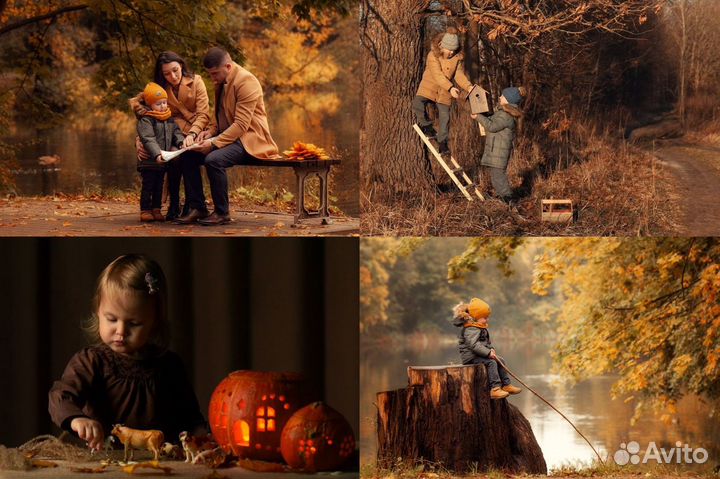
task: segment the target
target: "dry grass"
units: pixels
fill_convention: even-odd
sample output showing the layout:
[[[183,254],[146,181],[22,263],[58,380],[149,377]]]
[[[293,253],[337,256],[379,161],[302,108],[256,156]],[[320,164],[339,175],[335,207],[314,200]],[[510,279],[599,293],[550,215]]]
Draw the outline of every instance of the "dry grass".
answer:
[[[457,473],[443,468],[442,466],[426,462],[421,462],[415,465],[398,464],[391,468],[387,469],[380,468],[374,465],[366,465],[361,468],[360,477],[364,479],[453,479],[457,478],[470,479],[499,479],[552,477],[573,478],[601,477],[621,479],[631,479],[642,477],[686,479],[695,478],[710,478],[718,476],[711,466],[695,467],[664,465],[635,465],[619,466],[613,463],[600,464],[596,463],[588,464],[566,465],[550,470],[548,476],[543,475],[515,474],[499,470],[482,471],[474,470],[463,473]]]
[[[460,236],[473,235],[610,236],[661,235],[674,231],[673,218],[676,212],[667,207],[666,175],[653,155],[622,140],[612,139],[609,131],[600,132],[575,122],[572,131],[565,134],[574,139],[567,144],[575,145],[559,151],[553,159],[535,144],[521,139],[517,145],[509,170],[510,183],[523,194],[516,210],[512,210],[498,200],[468,202],[457,190],[444,194],[423,193],[415,197],[392,197],[380,201],[361,196],[361,230],[363,235],[408,236]],[[569,224],[548,224],[540,221],[540,200],[546,198],[570,198],[578,210],[577,221]]]

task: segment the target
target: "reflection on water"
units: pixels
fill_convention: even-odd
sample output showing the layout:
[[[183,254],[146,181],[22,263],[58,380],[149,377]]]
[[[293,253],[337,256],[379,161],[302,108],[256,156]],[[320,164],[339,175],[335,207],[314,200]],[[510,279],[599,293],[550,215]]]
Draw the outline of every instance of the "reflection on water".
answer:
[[[635,425],[630,425],[633,409],[633,403],[627,404],[620,400],[611,400],[609,391],[616,378],[609,376],[596,377],[572,387],[563,386],[557,382],[558,377],[550,374],[551,364],[548,344],[502,344],[498,340],[498,350],[514,373],[569,417],[598,450],[603,457],[614,454],[622,442],[637,441],[643,452],[651,440],[659,447],[672,448],[678,440],[695,448],[702,447],[708,450],[710,461],[716,461],[720,450],[717,444],[720,437],[720,428],[714,418],[708,418],[709,406],[696,397],[686,398],[678,406],[677,422],[666,425],[653,416],[640,418]],[[444,345],[427,350],[361,348],[361,414],[360,437],[361,460],[364,465],[374,463],[376,450],[376,409],[374,404],[376,392],[406,387],[407,383],[406,368],[411,365],[441,365],[460,362],[455,345]],[[595,456],[592,450],[567,422],[527,390],[510,399],[530,422],[536,437],[542,449],[549,469],[566,463],[591,462]]]
[[[113,122],[105,128],[78,129],[67,125],[49,130],[38,131],[25,125],[17,127],[11,136],[12,142],[22,142],[27,145],[17,152],[19,168],[15,173],[19,195],[45,195],[60,192],[71,194],[90,191],[104,193],[112,191],[139,188],[139,177],[135,169],[134,142],[134,121],[130,119],[121,124]],[[280,149],[286,150],[297,140],[314,143],[331,151],[343,160],[342,165],[333,168],[331,194],[337,198],[336,204],[347,214],[359,215],[358,192],[359,118],[358,99],[353,96],[341,96],[335,93],[305,92],[270,96],[266,100],[272,134]],[[230,188],[253,183],[258,179],[267,187],[278,185],[294,192],[295,177],[291,169],[281,168],[276,169],[243,167],[229,170]],[[60,154],[62,161],[57,171],[44,170],[36,164],[39,155]]]

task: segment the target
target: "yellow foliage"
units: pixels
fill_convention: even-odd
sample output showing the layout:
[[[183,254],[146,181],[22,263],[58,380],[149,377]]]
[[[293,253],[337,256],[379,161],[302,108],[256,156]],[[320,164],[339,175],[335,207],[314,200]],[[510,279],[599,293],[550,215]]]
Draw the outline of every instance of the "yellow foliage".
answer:
[[[279,20],[275,21],[272,28],[265,28],[258,35],[245,37],[242,42],[243,49],[247,57],[247,65],[260,79],[262,83],[278,89],[314,87],[330,83],[338,76],[340,69],[333,56],[331,49],[323,48],[335,33],[332,17],[325,16],[313,18],[313,22],[295,20],[290,13],[289,7],[284,7]]]

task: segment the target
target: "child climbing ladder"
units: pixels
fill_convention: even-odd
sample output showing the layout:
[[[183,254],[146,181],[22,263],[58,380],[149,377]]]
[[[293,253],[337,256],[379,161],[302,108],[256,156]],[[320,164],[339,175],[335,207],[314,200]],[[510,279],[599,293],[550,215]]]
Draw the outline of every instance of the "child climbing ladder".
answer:
[[[473,87],[464,70],[462,54],[457,30],[452,27],[445,32],[438,35],[432,41],[431,50],[428,54],[421,82],[412,104],[417,123],[414,128],[433,155],[467,199],[473,201],[472,195],[467,191],[473,186],[479,200],[485,200],[479,189],[472,184],[471,180],[452,156],[448,147],[449,122],[450,118],[450,106],[453,98],[457,99],[461,92],[455,84],[470,93]],[[436,133],[426,113],[426,104],[436,105],[439,116],[439,129]],[[428,140],[434,137],[437,142],[437,148]],[[458,178],[457,173],[462,173],[463,184]],[[448,160],[453,167],[448,166]]]

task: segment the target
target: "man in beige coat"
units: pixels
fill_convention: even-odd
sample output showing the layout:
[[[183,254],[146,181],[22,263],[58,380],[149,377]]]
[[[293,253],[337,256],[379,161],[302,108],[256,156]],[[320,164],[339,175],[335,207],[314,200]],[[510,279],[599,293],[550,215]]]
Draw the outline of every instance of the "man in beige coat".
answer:
[[[209,216],[198,221],[202,225],[220,225],[230,222],[227,177],[226,168],[245,163],[248,159],[271,160],[280,158],[277,146],[270,134],[261,85],[254,75],[233,61],[227,51],[218,47],[212,47],[204,56],[203,63],[215,86],[215,111],[210,128],[200,133],[195,140],[199,143],[199,151],[206,155],[204,162],[210,185],[215,211]]]

